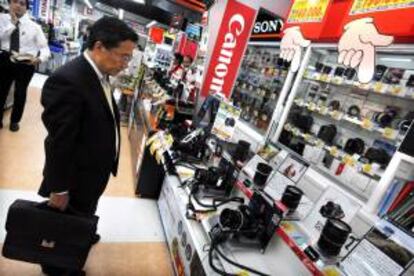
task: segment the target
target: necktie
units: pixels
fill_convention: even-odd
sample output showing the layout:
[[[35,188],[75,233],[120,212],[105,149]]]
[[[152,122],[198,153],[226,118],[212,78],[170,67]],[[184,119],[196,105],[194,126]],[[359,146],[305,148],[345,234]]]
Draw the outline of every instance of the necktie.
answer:
[[[10,37],[10,52],[14,51],[19,52],[20,45],[19,32],[19,22],[17,22],[15,30],[12,33]]]

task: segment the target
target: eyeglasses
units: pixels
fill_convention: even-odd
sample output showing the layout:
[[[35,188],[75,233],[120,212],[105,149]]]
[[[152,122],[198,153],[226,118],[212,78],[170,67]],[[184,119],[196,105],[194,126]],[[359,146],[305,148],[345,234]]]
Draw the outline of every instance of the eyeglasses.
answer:
[[[125,63],[129,63],[132,59],[132,55],[128,54],[124,54],[118,53],[116,51],[112,49],[106,49],[108,52],[119,60]]]

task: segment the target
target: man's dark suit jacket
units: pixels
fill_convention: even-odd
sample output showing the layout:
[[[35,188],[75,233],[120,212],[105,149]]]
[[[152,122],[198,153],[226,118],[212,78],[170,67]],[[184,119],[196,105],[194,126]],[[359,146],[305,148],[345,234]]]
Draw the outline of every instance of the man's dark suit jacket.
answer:
[[[61,192],[81,188],[81,195],[84,199],[100,197],[96,193],[103,192],[110,174],[116,175],[119,159],[116,155],[116,141],[115,122],[119,133],[119,113],[112,96],[116,123],[113,116],[97,74],[82,54],[81,56],[68,63],[60,68],[48,78],[43,88],[41,102],[44,107],[42,118],[48,133],[45,143],[45,150],[46,158],[45,167],[43,172],[44,178],[38,193],[46,198],[52,192]],[[107,179],[102,182],[96,179]],[[79,184],[86,187],[77,187]],[[98,185],[104,187],[92,187]]]

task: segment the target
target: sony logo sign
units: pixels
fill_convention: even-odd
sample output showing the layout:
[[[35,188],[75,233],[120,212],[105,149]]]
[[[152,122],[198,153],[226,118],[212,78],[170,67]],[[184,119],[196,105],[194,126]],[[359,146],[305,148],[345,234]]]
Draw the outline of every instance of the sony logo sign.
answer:
[[[280,31],[283,27],[283,20],[279,19],[274,19],[276,20],[269,20],[260,22],[256,22],[254,26],[253,31],[254,34],[261,33],[275,33],[273,32],[279,33]]]
[[[245,29],[245,18],[240,14],[236,14],[231,17],[228,23],[228,30],[224,36],[224,40],[221,46],[220,53],[217,64],[214,69],[214,76],[211,82],[209,89],[210,93],[213,94],[222,92],[223,85],[225,80],[224,80],[228,73],[229,69],[229,65],[231,64],[234,50],[237,44],[237,37],[239,37]]]

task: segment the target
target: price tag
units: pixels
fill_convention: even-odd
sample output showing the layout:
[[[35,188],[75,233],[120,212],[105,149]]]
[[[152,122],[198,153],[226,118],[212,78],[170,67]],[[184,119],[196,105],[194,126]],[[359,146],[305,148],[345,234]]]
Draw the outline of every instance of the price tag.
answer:
[[[327,74],[323,74],[320,79],[322,81],[327,82],[328,78],[328,75]]]
[[[320,106],[319,111],[320,114],[325,115],[328,113],[328,108],[325,106]]]
[[[303,137],[306,142],[309,142],[311,139],[312,138],[311,135],[307,134],[304,134]]]
[[[355,166],[356,162],[349,154],[346,154],[343,158],[342,160],[344,164],[345,163],[347,165],[351,166],[351,167]]]
[[[400,95],[402,91],[402,87],[400,86],[395,85],[391,86],[390,90],[393,95]]]
[[[372,165],[370,164],[365,164],[362,166],[362,170],[364,173],[371,174],[372,170]]]
[[[317,139],[315,142],[315,146],[317,146],[319,148],[323,148],[324,147],[324,143],[321,139]]]
[[[341,120],[343,115],[341,112],[337,111],[333,111],[331,114],[331,117],[336,120]]]
[[[372,130],[374,126],[372,122],[373,121],[371,121],[368,119],[364,119],[361,124],[361,127],[365,129]]]
[[[295,136],[299,136],[301,134],[299,130],[300,129],[294,128],[292,131],[293,135]]]
[[[290,124],[286,124],[284,127],[285,130],[289,132],[293,129],[292,128]]]
[[[383,137],[387,138],[385,139],[394,140],[397,136],[397,131],[391,128],[387,127],[388,128],[385,128],[383,133]]]
[[[374,91],[378,93],[382,93],[383,85],[383,83],[381,82],[376,82],[373,86]]]
[[[337,157],[338,157],[339,153],[337,148],[334,146],[330,148],[329,152],[332,156]]]
[[[313,111],[317,110],[316,109],[316,104],[312,102],[310,104],[309,102],[308,110]]]

